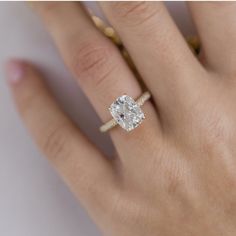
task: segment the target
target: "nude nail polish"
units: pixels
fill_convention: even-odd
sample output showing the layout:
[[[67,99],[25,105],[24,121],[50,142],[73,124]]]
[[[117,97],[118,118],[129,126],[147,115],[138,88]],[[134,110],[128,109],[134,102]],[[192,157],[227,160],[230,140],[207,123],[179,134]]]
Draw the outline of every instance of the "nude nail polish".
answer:
[[[24,76],[25,70],[24,66],[22,62],[15,60],[11,60],[13,61],[8,62],[6,66],[6,72],[8,79],[10,83],[15,84],[19,83],[23,78]]]

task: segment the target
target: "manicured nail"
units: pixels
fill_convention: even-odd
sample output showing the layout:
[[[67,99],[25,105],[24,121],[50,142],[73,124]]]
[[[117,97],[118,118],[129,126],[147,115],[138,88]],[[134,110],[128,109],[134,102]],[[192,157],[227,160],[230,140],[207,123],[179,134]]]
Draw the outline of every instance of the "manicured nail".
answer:
[[[15,60],[12,60],[6,64],[6,73],[8,77],[9,82],[13,84],[17,84],[24,76],[25,72],[25,67],[23,63],[19,61]]]

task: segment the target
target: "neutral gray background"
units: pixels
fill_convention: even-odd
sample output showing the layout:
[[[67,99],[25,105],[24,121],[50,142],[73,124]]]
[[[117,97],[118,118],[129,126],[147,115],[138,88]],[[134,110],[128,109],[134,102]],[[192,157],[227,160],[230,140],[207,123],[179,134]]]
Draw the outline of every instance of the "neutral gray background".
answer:
[[[0,116],[0,235],[5,236],[95,236],[100,235],[98,231],[85,212],[70,192],[33,143],[15,111],[5,80],[3,69],[4,61],[12,57],[18,57],[32,60],[35,63],[44,71],[47,76],[48,82],[61,105],[64,109],[93,140],[109,154],[112,149],[111,144],[107,136],[101,135],[97,130],[100,122],[80,90],[75,84],[71,76],[63,64],[56,49],[53,45],[51,40],[37,16],[35,16],[26,3],[4,2],[0,2]],[[192,27],[183,2],[169,2],[168,5],[182,31],[186,34],[192,33]],[[87,3],[97,11],[97,8],[93,2]]]

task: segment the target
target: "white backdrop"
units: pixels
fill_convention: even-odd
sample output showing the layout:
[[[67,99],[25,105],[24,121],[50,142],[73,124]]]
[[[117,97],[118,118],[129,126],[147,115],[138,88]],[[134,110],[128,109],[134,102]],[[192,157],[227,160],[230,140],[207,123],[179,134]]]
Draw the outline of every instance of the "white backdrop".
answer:
[[[19,57],[31,60],[44,70],[47,76],[48,82],[61,105],[64,109],[78,124],[83,130],[87,129],[87,134],[102,148],[108,153],[112,151],[112,147],[107,136],[101,135],[97,130],[100,122],[90,106],[85,106],[88,102],[81,92],[76,86],[71,76],[63,64],[51,40],[37,16],[36,17],[26,3],[6,2],[0,2],[0,123],[0,235],[5,236],[96,236],[100,235],[98,231],[85,212],[41,154],[31,140],[27,132],[23,126],[15,110],[6,85],[3,70],[4,61],[11,57]],[[192,33],[192,26],[183,2],[169,2],[168,5],[182,31],[186,34]],[[90,2],[89,5],[96,10],[97,9],[94,3]]]

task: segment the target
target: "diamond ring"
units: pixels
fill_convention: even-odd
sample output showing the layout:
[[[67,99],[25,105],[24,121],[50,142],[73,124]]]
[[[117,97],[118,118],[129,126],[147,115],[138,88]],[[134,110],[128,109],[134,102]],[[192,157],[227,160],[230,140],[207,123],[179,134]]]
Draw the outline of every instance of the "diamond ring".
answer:
[[[111,129],[117,125],[118,124],[124,129],[127,131],[131,131],[132,130],[141,124],[145,117],[145,116],[141,108],[141,107],[146,101],[150,99],[151,95],[149,92],[144,92],[136,101],[131,97],[127,95],[123,95],[119,97],[110,105],[109,110],[113,118],[114,119],[112,119],[101,126],[100,129],[101,132],[105,132]]]

